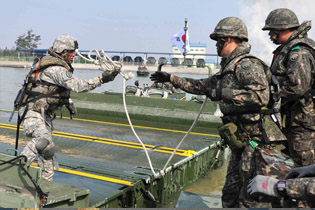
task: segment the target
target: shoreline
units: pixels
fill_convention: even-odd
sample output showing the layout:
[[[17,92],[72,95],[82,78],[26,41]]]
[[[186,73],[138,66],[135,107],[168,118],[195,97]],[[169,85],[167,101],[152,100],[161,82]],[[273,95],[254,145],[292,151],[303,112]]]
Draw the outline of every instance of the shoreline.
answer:
[[[202,74],[209,75],[209,69],[207,68],[192,68],[184,66],[173,67],[169,65],[162,67],[163,71],[165,71],[171,73],[177,73],[198,74]],[[30,68],[32,64],[32,62],[20,61],[0,61],[0,67],[22,68]],[[97,66],[93,64],[79,64],[75,63],[72,65],[74,69],[99,69],[99,66]],[[122,71],[137,71],[138,69],[138,65],[123,65]],[[153,65],[147,65],[147,68],[149,72],[155,72],[157,69],[157,64]],[[216,73],[219,69],[212,69],[212,74]]]

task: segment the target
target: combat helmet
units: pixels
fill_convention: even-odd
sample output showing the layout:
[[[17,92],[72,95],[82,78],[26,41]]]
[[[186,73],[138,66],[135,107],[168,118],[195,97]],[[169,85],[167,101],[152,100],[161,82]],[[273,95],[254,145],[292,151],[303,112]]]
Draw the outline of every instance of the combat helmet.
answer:
[[[264,30],[277,30],[279,31],[300,26],[299,21],[296,15],[292,10],[284,8],[279,8],[281,9],[276,9],[270,12],[265,21],[265,26],[261,29]]]
[[[247,28],[244,22],[240,19],[236,17],[229,17],[222,19],[216,26],[213,33],[210,34],[210,38],[214,40],[216,40],[221,37],[234,37],[238,38],[242,40],[248,41],[248,35]]]
[[[65,50],[73,51],[77,49],[78,49],[78,44],[75,38],[72,37],[68,35],[59,35],[55,40],[53,44],[53,51],[55,51],[57,53],[61,53]]]

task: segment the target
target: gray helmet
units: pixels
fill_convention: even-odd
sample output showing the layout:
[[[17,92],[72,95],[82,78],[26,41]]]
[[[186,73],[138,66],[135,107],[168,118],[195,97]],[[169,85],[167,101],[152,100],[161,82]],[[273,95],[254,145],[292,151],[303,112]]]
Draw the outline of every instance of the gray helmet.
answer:
[[[240,19],[236,17],[229,17],[222,19],[216,26],[213,33],[210,34],[210,38],[214,40],[216,40],[221,37],[234,37],[238,38],[242,40],[248,41],[248,35],[247,28],[244,22]]]
[[[57,53],[61,53],[65,50],[69,50],[70,51],[78,49],[78,44],[75,38],[72,37],[68,35],[61,35],[56,38],[53,44],[53,51],[55,51]]]
[[[288,9],[284,8],[279,8],[281,9],[276,9],[270,12],[265,21],[265,26],[261,29],[264,30],[283,30],[300,26],[299,21],[295,13],[292,11]]]

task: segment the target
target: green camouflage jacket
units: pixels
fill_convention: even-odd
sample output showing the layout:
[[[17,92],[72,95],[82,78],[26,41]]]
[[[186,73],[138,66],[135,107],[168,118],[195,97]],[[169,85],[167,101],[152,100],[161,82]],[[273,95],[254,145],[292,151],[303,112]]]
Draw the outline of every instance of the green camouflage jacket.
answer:
[[[281,101],[282,103],[281,112],[286,115],[287,120],[284,126],[287,127],[292,123],[293,126],[301,125],[309,129],[315,130],[315,113],[314,104],[309,92],[314,84],[315,70],[315,42],[311,39],[307,38],[307,32],[311,29],[310,21],[304,22],[290,38],[287,42],[278,47],[274,52],[274,58],[271,67],[271,72],[276,75],[279,81],[281,89]],[[291,110],[295,111],[294,116]],[[293,122],[290,121],[293,119]]]
[[[277,126],[272,120],[269,115],[263,116],[259,113],[262,107],[266,107],[269,100],[269,87],[268,80],[265,73],[265,67],[259,59],[253,57],[246,57],[240,60],[245,54],[249,54],[251,46],[246,42],[242,42],[232,53],[222,58],[220,71],[216,74],[208,78],[198,80],[187,78],[182,78],[172,75],[170,78],[172,83],[176,88],[180,88],[187,92],[199,95],[206,95],[211,89],[218,88],[222,89],[222,101],[220,101],[220,106],[221,110],[224,115],[222,118],[224,124],[231,122],[233,122],[238,125],[241,123],[250,136],[251,140],[262,141],[262,133],[259,123],[261,122],[267,134],[269,141],[277,141],[286,140],[285,137]],[[256,112],[257,113],[245,114],[241,114],[245,112]],[[239,116],[235,116],[235,114],[239,114]]]

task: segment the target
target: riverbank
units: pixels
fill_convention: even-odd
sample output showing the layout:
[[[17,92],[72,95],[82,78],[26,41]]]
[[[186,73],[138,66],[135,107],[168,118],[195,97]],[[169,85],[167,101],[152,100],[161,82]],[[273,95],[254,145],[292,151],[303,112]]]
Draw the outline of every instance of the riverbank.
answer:
[[[203,74],[208,75],[209,71],[213,74],[217,72],[219,70],[217,69],[200,68],[190,67],[183,66],[173,67],[169,65],[165,65],[162,70],[171,73],[178,73],[199,74]],[[32,62],[22,61],[0,61],[0,67],[4,67],[23,68],[30,68],[32,64]],[[99,69],[99,66],[97,66],[93,64],[78,64],[76,63],[72,65],[74,69]],[[138,69],[138,65],[130,65],[124,64],[126,65],[123,65],[122,71],[137,71]],[[147,67],[149,72],[153,72],[157,70],[157,65],[148,65]]]

